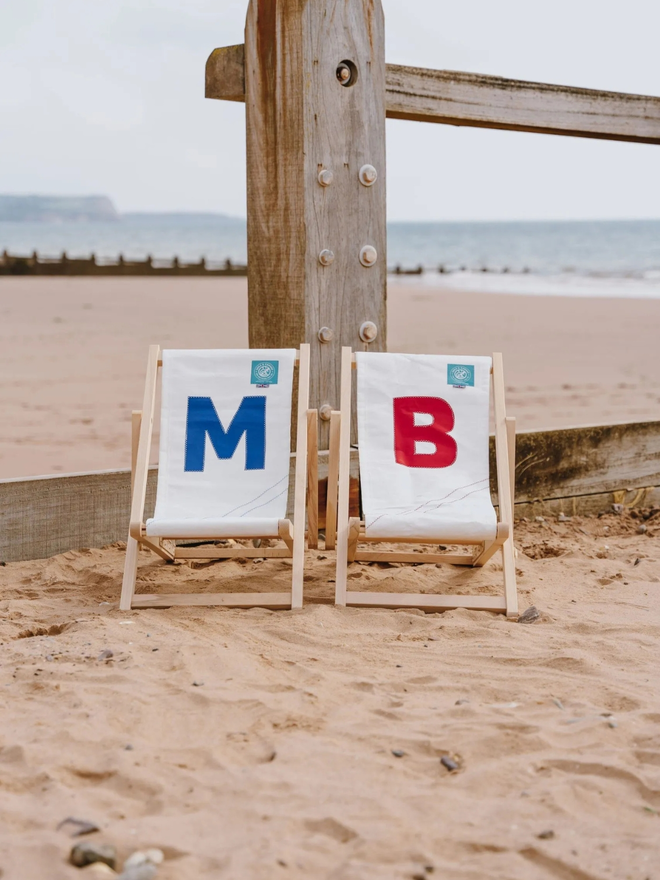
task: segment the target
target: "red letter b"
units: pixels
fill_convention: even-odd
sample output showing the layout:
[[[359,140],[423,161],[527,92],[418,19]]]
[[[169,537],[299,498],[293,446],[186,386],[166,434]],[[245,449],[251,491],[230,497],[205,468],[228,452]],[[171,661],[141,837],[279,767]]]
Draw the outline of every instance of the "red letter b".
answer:
[[[454,414],[450,405],[443,399],[435,397],[400,397],[393,400],[395,457],[396,462],[407,467],[428,468],[441,468],[450,466],[457,460],[457,445],[453,437],[449,436],[449,432],[454,428]],[[417,449],[417,443],[431,444],[435,451],[423,452]],[[416,420],[416,416],[426,416],[426,423]]]

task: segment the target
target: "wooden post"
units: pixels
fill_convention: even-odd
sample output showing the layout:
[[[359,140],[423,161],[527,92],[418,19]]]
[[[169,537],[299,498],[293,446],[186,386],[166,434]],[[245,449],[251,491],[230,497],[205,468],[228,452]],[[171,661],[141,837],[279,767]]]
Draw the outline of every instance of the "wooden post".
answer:
[[[245,47],[245,86],[247,126],[248,261],[249,339],[251,347],[296,347],[302,342],[311,343],[311,383],[310,406],[328,414],[339,406],[340,353],[342,346],[365,349],[359,330],[364,322],[376,324],[377,336],[368,346],[371,351],[386,349],[385,61],[384,52],[384,21],[380,0],[250,0],[247,16]],[[320,448],[328,448],[329,420],[321,420]],[[320,328],[329,328],[327,343],[319,341]]]

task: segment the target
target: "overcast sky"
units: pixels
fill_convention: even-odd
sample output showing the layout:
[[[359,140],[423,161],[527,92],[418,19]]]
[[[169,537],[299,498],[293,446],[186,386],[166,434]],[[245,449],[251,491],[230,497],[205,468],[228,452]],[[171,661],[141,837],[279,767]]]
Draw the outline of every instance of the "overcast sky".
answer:
[[[242,42],[247,0],[3,0],[0,4],[0,193],[108,194],[120,210],[202,210],[245,216],[244,106],[204,99],[204,65],[212,48]],[[391,220],[660,218],[660,147],[461,128],[390,120],[388,124],[388,212]],[[533,0],[382,0],[386,19],[386,54],[388,62],[487,73],[526,79],[660,96],[660,0],[554,0],[546,5]]]

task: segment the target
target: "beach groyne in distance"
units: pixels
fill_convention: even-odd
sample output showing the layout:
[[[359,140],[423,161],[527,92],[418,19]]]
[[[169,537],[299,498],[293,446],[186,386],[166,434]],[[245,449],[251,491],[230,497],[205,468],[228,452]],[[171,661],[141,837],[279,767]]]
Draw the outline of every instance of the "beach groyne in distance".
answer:
[[[182,263],[176,256],[171,260],[148,258],[144,260],[125,260],[121,254],[116,260],[106,259],[99,259],[93,254],[88,258],[69,258],[65,252],[59,258],[51,259],[41,257],[35,252],[30,256],[19,256],[11,255],[4,251],[0,258],[0,275],[82,276],[247,276],[247,269],[245,265],[235,264],[230,259],[220,262],[210,262],[202,258],[196,263]]]

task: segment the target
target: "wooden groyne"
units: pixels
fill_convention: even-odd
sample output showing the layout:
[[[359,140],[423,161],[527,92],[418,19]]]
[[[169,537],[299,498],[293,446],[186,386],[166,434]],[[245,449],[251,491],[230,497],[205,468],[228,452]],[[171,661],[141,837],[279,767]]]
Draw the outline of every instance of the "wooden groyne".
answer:
[[[38,276],[228,276],[247,276],[247,266],[233,263],[230,259],[220,262],[211,262],[204,258],[194,263],[183,263],[176,257],[170,260],[156,259],[149,256],[144,260],[126,260],[121,254],[116,260],[99,259],[93,254],[88,258],[69,258],[65,251],[60,257],[52,259],[41,257],[35,252],[29,256],[16,256],[4,251],[0,259],[0,275],[19,276],[23,275]]]

